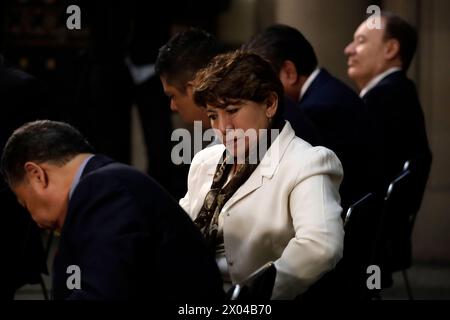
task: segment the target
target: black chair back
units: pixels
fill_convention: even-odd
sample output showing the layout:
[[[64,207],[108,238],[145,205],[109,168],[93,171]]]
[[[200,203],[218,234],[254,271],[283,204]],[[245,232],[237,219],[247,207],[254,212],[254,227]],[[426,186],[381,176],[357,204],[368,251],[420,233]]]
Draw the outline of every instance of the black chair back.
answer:
[[[368,276],[367,269],[372,263],[372,256],[376,246],[375,240],[380,220],[379,208],[375,194],[369,193],[348,208],[344,223],[345,230],[344,247],[344,254],[342,259],[336,267],[336,273],[339,278],[339,286],[343,289],[343,296],[348,299],[357,300],[367,300],[372,298],[379,293],[369,290],[366,283]]]
[[[364,209],[370,202],[373,196],[373,194],[371,193],[366,194],[366,195],[356,202],[349,207],[346,213],[344,221],[344,227],[346,227],[354,211],[365,211]]]
[[[366,271],[369,264],[374,245],[375,234],[377,229],[372,226],[378,221],[375,203],[375,197],[373,193],[368,193],[349,207],[346,213],[344,221],[345,234],[344,241],[344,254],[342,259],[338,263],[334,269],[327,273],[307,290],[308,291],[301,295],[297,299],[303,302],[312,301],[317,301],[325,299],[340,300],[364,300],[369,299],[369,292],[367,291],[366,282],[367,276]]]
[[[270,300],[272,293],[274,285],[276,274],[276,270],[275,266],[273,262],[269,262],[253,273],[246,279],[242,283],[234,285],[227,293],[229,300],[246,301],[263,301]]]
[[[384,200],[383,209],[379,231],[377,235],[377,248],[375,253],[374,260],[381,268],[390,273],[408,268],[411,264],[411,236],[417,212],[414,196],[415,185],[411,168],[411,163],[407,160],[402,171],[390,184],[385,195]]]

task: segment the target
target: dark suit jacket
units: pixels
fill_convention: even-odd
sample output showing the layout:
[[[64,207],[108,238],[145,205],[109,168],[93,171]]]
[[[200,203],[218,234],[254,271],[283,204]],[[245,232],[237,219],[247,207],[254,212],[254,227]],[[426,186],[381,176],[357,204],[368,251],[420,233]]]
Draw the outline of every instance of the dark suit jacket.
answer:
[[[285,101],[284,118],[289,121],[296,135],[297,136],[314,146],[322,145],[320,135],[317,129],[314,124],[309,118],[303,109],[299,108],[297,104],[293,100],[288,97],[285,97]]]
[[[115,162],[108,158],[97,155],[89,161],[83,172],[82,177],[69,202],[67,216],[62,230],[59,249],[54,264],[54,299],[147,299],[151,298],[189,301],[194,300],[218,300],[224,297],[221,277],[212,254],[206,247],[200,233],[187,215],[170,196],[149,177],[128,166]],[[81,290],[67,290],[66,281],[68,276],[66,272],[68,265],[78,265],[81,271]]]
[[[405,161],[410,160],[416,165],[421,172],[423,183],[427,180],[431,164],[432,157],[427,137],[423,112],[419,100],[414,83],[406,77],[404,73],[399,71],[388,75],[362,98],[368,107],[370,115],[373,120],[377,136],[376,141],[383,171],[383,184],[386,188],[390,182],[401,172]],[[421,185],[422,193],[425,185]],[[420,196],[419,203],[420,203],[422,196]]]
[[[387,217],[390,237],[394,237],[390,241],[393,247],[389,248],[390,254],[389,263],[392,270],[402,269],[409,266],[411,262],[411,246],[408,214],[415,213],[419,210],[430,169],[432,157],[427,138],[424,117],[414,83],[405,76],[404,72],[398,71],[387,76],[363,97],[374,123],[376,136],[377,160],[382,171],[380,187],[384,194],[390,182],[401,173],[405,161],[411,160],[411,181],[406,193],[408,198],[402,201],[402,206],[394,214]]]
[[[313,122],[319,133],[322,145],[334,151],[342,163],[344,171],[344,177],[340,188],[341,204],[345,210],[365,194],[371,190],[372,173],[371,166],[371,150],[372,141],[369,135],[369,120],[366,108],[360,98],[345,84],[328,73],[325,69],[321,69],[319,73],[300,100],[299,106]]]
[[[0,213],[4,227],[0,233],[0,248],[1,256],[0,273],[4,275],[3,283],[0,287],[0,299],[12,299],[17,288],[27,283],[37,283],[40,279],[40,272],[46,272],[45,257],[40,235],[40,231],[26,210],[19,205],[15,196],[7,186],[2,177],[0,177]],[[26,122],[34,120],[45,115],[47,96],[43,87],[36,78],[7,64],[0,54],[0,158],[7,140],[14,130]]]

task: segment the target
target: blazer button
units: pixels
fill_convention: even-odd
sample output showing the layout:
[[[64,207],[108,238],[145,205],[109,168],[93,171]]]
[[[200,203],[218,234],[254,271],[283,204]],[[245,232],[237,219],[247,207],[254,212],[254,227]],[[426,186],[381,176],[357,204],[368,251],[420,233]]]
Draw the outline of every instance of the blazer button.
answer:
[[[233,264],[233,261],[228,261],[228,265],[231,266],[233,266],[234,262]]]

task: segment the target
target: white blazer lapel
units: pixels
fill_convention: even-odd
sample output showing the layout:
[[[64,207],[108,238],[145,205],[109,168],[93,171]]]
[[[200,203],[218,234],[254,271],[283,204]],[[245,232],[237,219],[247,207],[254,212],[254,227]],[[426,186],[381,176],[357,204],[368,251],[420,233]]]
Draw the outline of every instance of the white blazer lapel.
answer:
[[[244,197],[260,187],[262,183],[263,178],[260,171],[260,166],[258,166],[248,179],[234,194],[227,202],[225,205],[225,208],[229,208]]]
[[[295,136],[292,128],[288,122],[286,122],[285,127],[274,141],[256,169],[249,178],[235,193],[227,202],[224,209],[228,209],[246,196],[260,187],[261,187],[264,182],[263,176],[264,177],[271,179],[275,171],[278,166],[285,151],[290,142]]]

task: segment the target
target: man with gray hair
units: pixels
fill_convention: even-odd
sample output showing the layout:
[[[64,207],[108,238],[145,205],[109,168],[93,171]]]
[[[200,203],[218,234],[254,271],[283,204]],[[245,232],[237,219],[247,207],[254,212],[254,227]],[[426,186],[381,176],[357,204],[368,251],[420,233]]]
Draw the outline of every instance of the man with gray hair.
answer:
[[[28,210],[33,218],[41,227],[62,232],[53,270],[54,299],[113,300],[136,300],[152,298],[165,299],[217,300],[223,297],[222,285],[216,264],[205,245],[199,232],[187,215],[156,182],[144,174],[126,165],[120,164],[102,155],[95,155],[91,146],[76,129],[65,123],[45,120],[27,123],[15,131],[6,144],[1,160],[1,171],[22,206]]]

